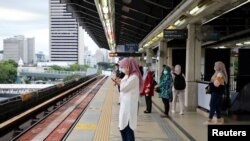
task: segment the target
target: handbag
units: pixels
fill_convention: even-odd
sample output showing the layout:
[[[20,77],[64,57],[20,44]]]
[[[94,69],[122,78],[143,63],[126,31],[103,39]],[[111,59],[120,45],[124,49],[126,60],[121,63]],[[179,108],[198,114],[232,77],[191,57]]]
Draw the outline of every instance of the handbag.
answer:
[[[211,83],[210,83],[205,87],[206,93],[207,94],[211,94]]]
[[[158,87],[154,90],[158,93],[160,93],[160,87]]]

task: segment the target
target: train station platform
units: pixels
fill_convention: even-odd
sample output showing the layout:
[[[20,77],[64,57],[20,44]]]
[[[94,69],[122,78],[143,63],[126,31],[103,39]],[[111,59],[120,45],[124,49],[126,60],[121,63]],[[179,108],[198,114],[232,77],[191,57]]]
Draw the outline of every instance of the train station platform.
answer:
[[[146,115],[143,111],[146,109],[144,97],[141,97],[140,100],[138,116],[138,123],[137,128],[135,132],[136,141],[195,141],[193,140],[202,141],[207,141],[207,126],[202,123],[207,120],[206,116],[198,112],[185,112],[184,115],[179,115],[178,112],[174,114],[170,113],[170,118],[162,118],[160,115],[163,109],[163,105],[161,100],[157,94],[153,97],[153,106],[152,113]],[[67,136],[66,140],[71,141],[71,140],[78,141],[84,140],[85,141],[121,141],[121,137],[120,132],[118,126],[119,104],[118,105],[119,98],[118,91],[109,77],[106,82],[105,82],[78,121]]]
[[[163,118],[159,115],[163,113],[163,103],[156,92],[153,98],[153,106],[152,113],[148,114],[145,114],[144,111],[146,109],[144,96],[140,98],[137,130],[136,128],[135,133],[136,141],[207,141],[208,126],[203,124],[207,119],[208,113],[198,110],[195,112],[189,112],[185,111],[183,115],[178,114],[178,110],[175,114],[170,113],[170,118]],[[121,141],[121,135],[118,127],[119,107],[118,103],[119,99],[118,91],[114,84],[110,78],[108,78],[89,105],[85,112],[84,111],[82,115],[70,132],[68,134],[65,140],[82,141]],[[230,124],[234,123],[230,121]]]

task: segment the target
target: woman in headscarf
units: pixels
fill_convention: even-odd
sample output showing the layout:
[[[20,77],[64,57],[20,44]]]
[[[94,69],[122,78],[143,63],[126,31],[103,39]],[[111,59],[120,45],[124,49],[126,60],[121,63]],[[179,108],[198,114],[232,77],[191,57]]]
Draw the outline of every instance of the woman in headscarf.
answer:
[[[152,107],[152,96],[154,96],[154,88],[156,84],[154,78],[154,72],[149,69],[149,71],[147,73],[146,78],[144,82],[144,86],[143,91],[141,94],[143,96],[145,96],[146,107],[146,111],[145,109],[144,113],[151,113]]]
[[[223,94],[224,92],[225,86],[228,82],[228,77],[224,63],[220,61],[216,61],[214,67],[215,72],[211,79],[211,94],[210,105],[209,118],[205,123],[205,124],[209,124],[212,123],[212,120],[215,113],[216,112],[217,119],[217,123],[220,124],[223,122],[221,118],[220,102]]]
[[[171,72],[171,68],[168,66],[167,66],[163,69],[162,74],[160,78],[160,82],[158,86],[160,90],[159,97],[162,98],[162,102],[163,100],[165,110],[164,115],[160,115],[163,117],[169,118],[169,110],[170,104],[168,103],[172,101],[172,86],[173,80]]]
[[[121,60],[119,64],[125,74],[125,77],[119,82],[117,83],[120,83],[120,100],[119,123],[119,127],[123,141],[133,141],[135,140],[134,131],[136,129],[137,125],[137,114],[140,91],[141,93],[143,89],[143,82],[141,73],[139,69],[139,66],[134,59],[135,58],[126,58],[122,60]]]

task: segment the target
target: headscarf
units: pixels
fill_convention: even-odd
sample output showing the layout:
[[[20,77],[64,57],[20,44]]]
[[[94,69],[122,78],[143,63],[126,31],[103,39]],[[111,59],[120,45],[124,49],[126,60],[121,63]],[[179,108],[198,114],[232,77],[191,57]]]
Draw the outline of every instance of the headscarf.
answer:
[[[171,68],[170,67],[166,65],[163,69],[161,76],[160,80],[161,78],[162,80],[162,77],[167,75],[171,75]],[[167,74],[164,74],[165,69],[167,72]]]
[[[172,90],[171,86],[172,88],[173,77],[172,79],[171,68],[168,66],[166,66],[163,71],[162,76],[161,76],[159,85],[160,89],[160,95],[158,95],[162,98],[164,98],[171,99],[172,97]],[[166,71],[168,73],[163,73]]]
[[[129,76],[134,74],[135,75],[139,78],[139,88],[141,93],[143,90],[143,81],[142,76],[140,71],[139,66],[135,60],[134,58],[130,57],[131,58],[126,58],[122,59],[119,63],[120,67],[123,68],[128,67],[129,69]]]
[[[181,73],[181,67],[178,63],[174,68],[174,72],[178,75],[182,74]]]

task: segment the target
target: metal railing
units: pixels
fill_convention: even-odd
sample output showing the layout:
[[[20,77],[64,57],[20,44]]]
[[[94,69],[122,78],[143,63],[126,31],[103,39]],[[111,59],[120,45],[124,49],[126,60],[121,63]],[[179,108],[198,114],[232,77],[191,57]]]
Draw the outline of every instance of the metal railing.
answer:
[[[236,88],[237,80],[236,81],[237,76],[231,75],[230,74],[230,78],[229,81],[230,79],[229,86],[229,91],[234,92],[236,92]]]

